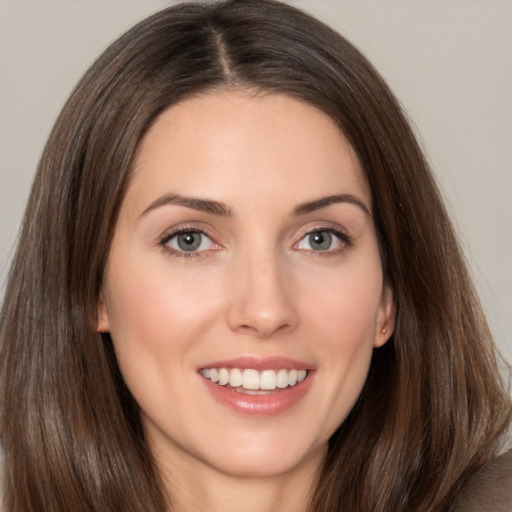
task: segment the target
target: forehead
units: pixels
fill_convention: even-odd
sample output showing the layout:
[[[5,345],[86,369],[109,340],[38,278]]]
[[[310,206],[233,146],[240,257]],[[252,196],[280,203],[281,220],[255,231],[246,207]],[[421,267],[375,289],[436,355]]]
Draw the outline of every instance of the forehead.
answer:
[[[293,200],[301,201],[311,196],[329,195],[333,193],[353,193],[362,197],[371,207],[369,190],[356,154],[335,122],[325,114],[309,104],[281,94],[256,94],[243,90],[211,93],[193,97],[168,108],[154,123],[140,143],[134,163],[131,182],[128,193],[139,192],[140,197],[169,192],[207,196],[213,195],[228,202],[261,194],[267,195],[273,191],[281,194],[280,201]]]

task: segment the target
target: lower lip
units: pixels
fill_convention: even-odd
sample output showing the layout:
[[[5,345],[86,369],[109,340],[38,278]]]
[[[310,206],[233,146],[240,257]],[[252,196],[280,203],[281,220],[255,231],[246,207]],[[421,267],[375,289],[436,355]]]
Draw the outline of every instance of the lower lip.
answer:
[[[312,372],[309,372],[307,378],[295,386],[277,390],[272,393],[260,395],[249,395],[214,383],[204,377],[200,376],[215,400],[219,403],[237,414],[248,416],[268,417],[281,414],[293,407],[305,396],[311,385],[313,378]]]

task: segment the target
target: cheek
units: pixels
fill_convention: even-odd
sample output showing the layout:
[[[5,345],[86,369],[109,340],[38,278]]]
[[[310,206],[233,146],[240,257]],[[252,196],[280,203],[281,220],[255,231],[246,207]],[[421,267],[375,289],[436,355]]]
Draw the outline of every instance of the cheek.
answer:
[[[146,378],[151,378],[151,369],[157,372],[158,363],[176,364],[176,360],[210,329],[218,319],[219,305],[215,293],[219,283],[208,269],[204,269],[200,272],[185,272],[186,261],[182,265],[170,264],[160,253],[156,257],[148,260],[147,254],[138,258],[136,249],[125,253],[130,254],[130,258],[124,258],[113,252],[109,264],[106,295],[106,306],[110,330],[119,364],[127,381],[144,367]]]
[[[369,282],[363,292],[359,286],[355,289],[349,286],[341,287],[333,287],[320,299],[310,304],[310,320],[308,337],[311,341],[323,355],[323,360],[330,370],[330,374],[337,385],[346,385],[354,389],[352,395],[357,394],[365,379],[373,351],[375,339],[377,317],[379,305],[380,288]]]
[[[318,399],[318,408],[327,419],[325,423],[326,438],[330,436],[345,419],[354,405],[365,383],[374,347],[377,317],[379,312],[382,289],[382,275],[378,264],[361,266],[356,272],[353,265],[349,274],[341,271],[333,272],[329,279],[311,279],[306,283],[311,293],[302,295],[308,298],[302,305],[302,311],[308,311],[306,336],[317,353],[322,354],[322,370],[316,376],[319,385],[324,391]]]
[[[352,347],[357,348],[361,343],[368,342],[372,345],[374,341],[376,323],[381,305],[382,287],[382,274],[378,258],[375,258],[369,262],[362,261],[356,265],[341,267],[321,276],[310,273],[303,282],[302,290],[298,292],[302,301],[301,309],[307,313],[306,317],[324,333],[323,339],[331,341],[333,350],[341,350],[344,346],[348,349]]]
[[[201,339],[209,330],[218,317],[218,309],[213,291],[214,280],[189,272],[184,274],[183,269],[170,268],[165,259],[139,264],[134,250],[130,259],[115,258],[112,254],[106,289],[106,305],[111,335],[119,367],[126,383],[142,408],[157,409],[153,404],[166,394],[161,384],[172,381],[177,387],[189,373],[194,364],[189,360],[196,341]]]

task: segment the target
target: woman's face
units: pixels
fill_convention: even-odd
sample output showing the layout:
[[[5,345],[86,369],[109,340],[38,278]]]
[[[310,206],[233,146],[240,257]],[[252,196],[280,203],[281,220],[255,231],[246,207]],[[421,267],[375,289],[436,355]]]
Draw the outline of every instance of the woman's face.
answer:
[[[199,470],[206,467],[229,474],[266,476],[286,473],[302,465],[321,462],[329,438],[349,413],[362,389],[374,347],[384,344],[393,329],[394,309],[391,291],[384,286],[369,192],[357,156],[333,121],[315,108],[284,95],[256,95],[239,91],[196,96],[168,109],[151,128],[140,145],[127,193],[121,208],[109,257],[101,303],[98,331],[110,331],[123,377],[141,409],[142,419],[155,454],[164,466]]]

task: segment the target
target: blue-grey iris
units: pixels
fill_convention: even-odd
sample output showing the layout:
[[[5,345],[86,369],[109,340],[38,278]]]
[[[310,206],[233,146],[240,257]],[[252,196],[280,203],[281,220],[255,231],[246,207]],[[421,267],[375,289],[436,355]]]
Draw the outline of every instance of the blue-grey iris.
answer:
[[[198,249],[201,244],[202,237],[202,233],[182,233],[177,236],[177,244],[180,249],[184,251],[193,251]]]
[[[309,236],[309,241],[311,249],[316,250],[327,250],[331,247],[332,239],[332,234],[327,231],[318,231],[320,232],[311,233]]]

